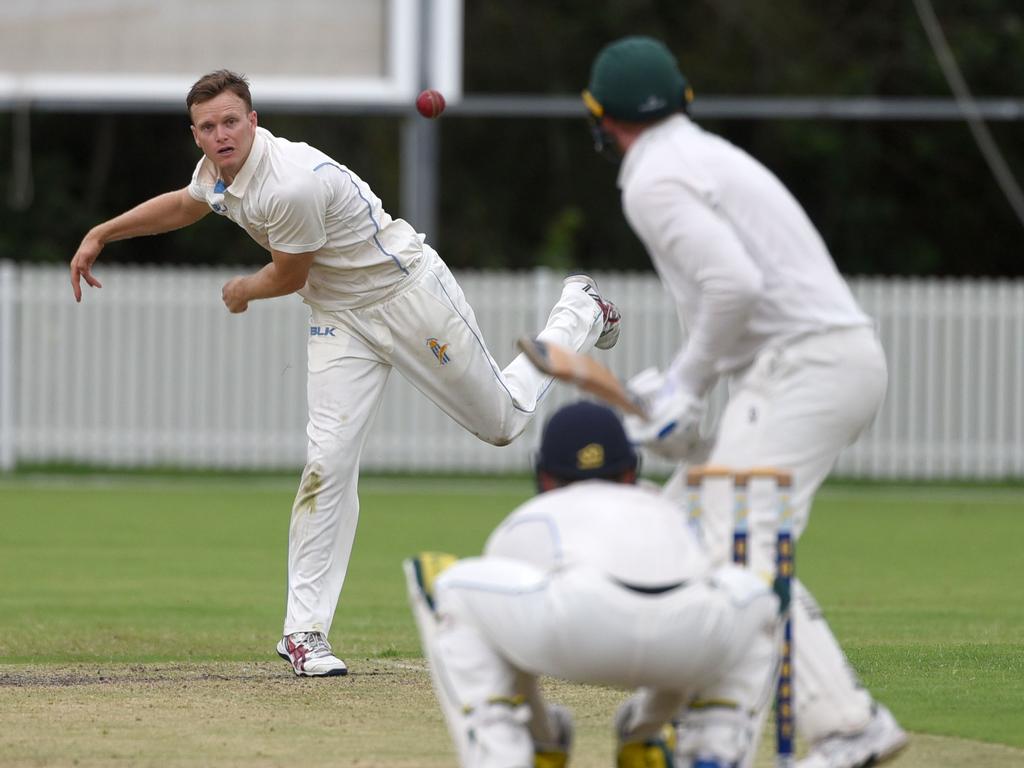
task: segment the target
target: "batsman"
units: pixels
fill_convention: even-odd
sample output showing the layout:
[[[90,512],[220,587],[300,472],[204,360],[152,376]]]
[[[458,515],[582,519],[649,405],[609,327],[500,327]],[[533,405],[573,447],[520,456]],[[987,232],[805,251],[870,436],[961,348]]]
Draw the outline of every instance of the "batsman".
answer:
[[[573,731],[571,713],[542,699],[537,682],[539,675],[636,690],[615,713],[618,768],[747,768],[752,764],[760,723],[772,689],[777,658],[780,601],[759,577],[731,564],[713,568],[682,514],[656,491],[636,486],[637,456],[616,415],[607,407],[582,401],[559,410],[545,426],[536,467],[539,495],[513,512],[489,537],[482,556],[462,560],[427,553],[405,563],[409,594],[436,691],[463,768],[562,768],[569,762]]]
[[[648,417],[627,417],[626,430],[633,442],[681,463],[703,462],[735,468],[780,467],[792,471],[794,532],[798,537],[807,524],[813,498],[841,452],[871,423],[883,400],[887,384],[886,360],[872,323],[858,305],[808,215],[777,177],[743,150],[698,126],[687,114],[692,93],[673,55],[662,42],[646,37],[626,37],[605,46],[595,58],[583,99],[591,120],[597,149],[620,160],[617,180],[626,219],[647,250],[654,267],[674,301],[686,341],[673,359],[636,377],[628,387],[644,405]],[[853,768],[885,761],[905,745],[908,739],[891,714],[860,685],[810,593],[797,582],[794,594],[796,729],[811,745],[800,768]],[[772,571],[775,517],[766,501],[751,497],[751,567],[767,578]],[[701,534],[714,564],[729,560],[732,523],[731,501],[726,498],[707,501]],[[700,434],[707,395],[720,376],[728,379],[729,398],[713,440]],[[685,472],[682,468],[668,482],[663,493],[679,507],[685,506]]]

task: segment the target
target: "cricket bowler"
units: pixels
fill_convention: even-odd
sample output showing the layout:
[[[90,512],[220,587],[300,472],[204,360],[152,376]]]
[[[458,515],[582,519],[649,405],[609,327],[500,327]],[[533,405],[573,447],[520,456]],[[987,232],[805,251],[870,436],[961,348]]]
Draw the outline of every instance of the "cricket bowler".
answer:
[[[286,613],[277,652],[301,676],[343,676],[348,669],[327,641],[349,562],[359,514],[357,488],[359,457],[393,368],[460,425],[487,443],[505,445],[522,433],[551,383],[521,355],[502,370],[489,352],[471,306],[445,263],[410,224],[387,213],[378,197],[354,171],[311,146],[279,137],[260,127],[245,77],[222,69],[199,78],[185,99],[194,139],[203,154],[187,186],[155,197],[87,232],[71,262],[70,275],[75,300],[82,300],[81,282],[101,288],[91,269],[102,249],[110,242],[168,231],[193,224],[212,212],[240,225],[271,257],[257,273],[233,278],[223,286],[222,299],[230,313],[244,312],[251,301],[297,293],[310,308],[308,328],[295,330],[308,338],[308,441],[306,463],[292,509],[289,533]],[[586,274],[568,277],[539,337],[580,351],[613,346],[619,334],[619,313]]]

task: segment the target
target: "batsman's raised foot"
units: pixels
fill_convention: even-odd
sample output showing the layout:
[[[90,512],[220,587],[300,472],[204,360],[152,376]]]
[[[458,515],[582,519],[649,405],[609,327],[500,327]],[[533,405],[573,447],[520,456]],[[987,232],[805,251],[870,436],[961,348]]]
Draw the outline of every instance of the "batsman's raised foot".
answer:
[[[603,324],[602,331],[595,344],[596,348],[604,350],[609,349],[615,345],[619,337],[621,314],[614,303],[603,298],[599,292],[595,280],[587,274],[578,273],[568,276],[562,283],[566,285],[573,283],[581,283],[583,291],[589,295],[597,304],[601,311]]]
[[[280,657],[291,664],[294,672],[298,676],[324,677],[346,675],[348,671],[346,663],[333,654],[331,647],[324,634],[320,632],[300,632],[284,636],[277,645],[276,650]]]
[[[864,768],[881,765],[898,755],[909,743],[908,737],[887,708],[875,703],[871,720],[863,730],[855,734],[828,737],[812,745],[807,757],[797,763],[797,768]]]

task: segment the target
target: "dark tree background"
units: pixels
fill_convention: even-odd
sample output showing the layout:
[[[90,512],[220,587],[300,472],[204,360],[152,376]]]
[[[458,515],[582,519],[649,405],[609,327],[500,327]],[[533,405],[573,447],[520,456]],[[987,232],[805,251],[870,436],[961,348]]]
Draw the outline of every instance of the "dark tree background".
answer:
[[[603,43],[626,34],[642,33],[662,37],[675,52],[698,95],[946,97],[950,94],[909,0],[813,2],[809,0],[590,0],[531,0],[511,3],[466,2],[464,74],[466,94],[528,93],[575,94],[586,84],[591,60]],[[793,190],[821,230],[843,272],[850,274],[1024,276],[1024,231],[985,164],[966,124],[959,122],[848,122],[817,120],[702,121],[759,158]],[[648,259],[621,216],[615,182],[616,168],[593,154],[581,107],[581,119],[470,118],[452,115],[439,121],[442,149],[440,232],[428,233],[454,268],[524,268],[544,264],[560,268],[648,269]],[[19,205],[12,150],[0,153],[0,259],[67,262],[87,228],[157,193],[186,185],[198,156],[184,114],[71,114],[31,112],[33,194],[29,206]],[[1024,7],[1008,0],[935,0],[935,8],[968,83],[978,97],[1022,98],[1024,87]],[[280,135],[311,142],[358,172],[398,216],[399,117],[260,114],[261,123]],[[262,264],[266,255],[238,228],[211,216],[187,230],[109,247],[105,260]],[[1024,122],[991,123],[989,127],[1015,175],[1024,169]],[[0,114],[0,148],[12,147],[15,115]]]

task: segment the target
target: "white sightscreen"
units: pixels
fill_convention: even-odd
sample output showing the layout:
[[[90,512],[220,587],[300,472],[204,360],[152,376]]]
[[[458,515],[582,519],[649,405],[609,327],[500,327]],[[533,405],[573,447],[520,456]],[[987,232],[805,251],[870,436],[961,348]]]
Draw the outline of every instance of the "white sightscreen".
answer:
[[[261,104],[373,102],[407,104],[420,84],[420,56],[422,0],[149,0],[1,0],[0,5],[0,98],[10,101],[147,103],[165,106],[181,104],[191,83],[204,73],[223,67],[248,74],[256,101]],[[461,0],[437,0],[431,6],[432,67],[439,76],[457,80],[461,63]],[[443,85],[456,97],[460,83],[448,82]]]

